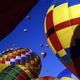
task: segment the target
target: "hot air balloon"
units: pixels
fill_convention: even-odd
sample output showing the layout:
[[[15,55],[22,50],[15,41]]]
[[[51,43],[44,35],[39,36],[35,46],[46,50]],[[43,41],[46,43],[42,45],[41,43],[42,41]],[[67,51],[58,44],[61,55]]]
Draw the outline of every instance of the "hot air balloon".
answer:
[[[44,59],[46,55],[46,53],[47,52],[43,51],[42,50],[41,55]]]
[[[35,78],[37,79],[31,79],[34,80],[60,80],[57,78],[52,77],[48,76],[44,76],[46,77]]]
[[[36,76],[36,78],[39,74],[41,69],[41,61],[39,57],[36,53],[29,49],[23,48],[16,48],[12,49],[9,49],[9,50],[7,53],[6,50],[4,54],[3,52],[1,56],[0,54],[0,67],[4,67],[3,66],[5,67],[0,69],[4,69],[0,71],[0,72],[4,70],[6,68],[7,64],[8,66],[13,65],[21,65],[28,69],[29,69],[29,71],[33,72]],[[6,66],[2,65],[5,64],[6,64]]]
[[[48,68],[46,68],[46,72],[48,72]]]
[[[3,70],[0,74],[0,80],[32,80],[30,79],[35,77],[35,75],[34,74],[24,67],[20,65],[15,66],[17,65],[12,65],[8,67]]]
[[[47,43],[46,46],[47,47],[49,47]]]
[[[40,43],[40,47],[43,47],[45,45],[41,44]]]
[[[78,78],[67,69],[64,69],[62,72],[61,71],[57,77],[60,78],[65,77],[63,76],[73,78],[75,80],[80,80]]]
[[[27,32],[29,30],[25,29],[24,28],[24,32]]]
[[[26,19],[29,20],[30,18],[30,16],[26,16]]]
[[[45,32],[47,39],[48,43],[50,46],[53,52],[60,60],[68,69],[80,79],[80,7],[79,9],[80,5],[80,1],[78,0],[54,0],[52,5],[51,6],[48,10],[45,18],[44,24],[45,28]]]
[[[74,80],[74,79],[67,77],[63,77],[59,80]]]

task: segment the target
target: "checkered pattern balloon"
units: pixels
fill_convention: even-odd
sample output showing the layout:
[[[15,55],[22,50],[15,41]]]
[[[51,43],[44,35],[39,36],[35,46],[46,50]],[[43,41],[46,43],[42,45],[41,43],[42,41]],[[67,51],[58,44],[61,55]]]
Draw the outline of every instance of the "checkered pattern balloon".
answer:
[[[45,28],[45,33],[47,37],[47,40],[51,48],[54,53],[61,61],[67,68],[79,78],[80,78],[80,1],[78,0],[53,0],[53,2],[51,6],[48,10],[46,15],[44,24]]]

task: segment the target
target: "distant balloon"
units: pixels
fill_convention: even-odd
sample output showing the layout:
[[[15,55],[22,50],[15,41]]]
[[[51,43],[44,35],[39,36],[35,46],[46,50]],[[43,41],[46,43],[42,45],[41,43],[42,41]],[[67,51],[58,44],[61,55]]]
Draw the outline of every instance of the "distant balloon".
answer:
[[[48,43],[47,45],[46,43],[46,47],[49,47]]]
[[[48,72],[48,69],[46,69],[46,72]]]
[[[42,53],[41,51],[41,55],[44,59],[46,55],[46,52],[43,51]]]
[[[11,65],[21,65],[25,67],[31,71],[37,76],[39,75],[41,68],[41,61],[39,57],[36,53],[29,49],[23,48],[16,48],[12,49],[9,49],[8,53],[6,50],[4,54],[3,52],[0,56],[0,67],[1,65],[2,64],[6,64],[10,66]],[[0,73],[2,71],[1,69]],[[5,68],[6,68],[6,67],[5,66]],[[4,69],[4,68],[3,67],[3,69]]]
[[[27,29],[24,29],[24,32],[27,32]]]
[[[43,47],[45,45],[41,44],[40,43],[40,47]]]
[[[46,77],[35,78],[37,79],[31,79],[34,80],[60,80],[57,78],[52,77],[48,76],[44,76]]]
[[[67,68],[80,79],[80,66],[79,68],[80,64],[80,7],[79,9],[80,5],[80,1],[78,0],[53,0],[53,4],[51,6],[48,10],[46,15],[44,25],[45,23],[44,27],[45,25],[45,32],[47,39],[48,42],[51,48],[54,53]]]
[[[26,16],[26,20],[27,18],[29,21],[30,17],[31,16]]]

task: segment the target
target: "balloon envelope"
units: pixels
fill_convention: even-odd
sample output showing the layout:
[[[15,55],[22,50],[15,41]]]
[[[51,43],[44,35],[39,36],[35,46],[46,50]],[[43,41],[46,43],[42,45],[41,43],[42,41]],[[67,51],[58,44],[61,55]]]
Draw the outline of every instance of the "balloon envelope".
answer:
[[[74,79],[67,77],[63,77],[59,80],[74,80]]]
[[[40,43],[40,47],[43,47],[45,45],[41,44]]]
[[[46,47],[48,47],[48,44],[46,44]]]
[[[67,68],[74,74],[79,78],[80,78],[80,66],[79,68],[80,64],[80,7],[79,9],[80,5],[80,1],[78,0],[54,0],[53,4],[51,6],[48,10],[46,15],[44,24],[45,28],[45,32],[47,39],[48,42],[50,46],[54,53]]]
[[[36,53],[29,49],[23,48],[16,48],[12,49],[7,50],[9,51],[4,50],[6,51],[0,55],[0,66],[3,67],[2,63],[3,64],[7,64],[8,66],[13,65],[21,65],[25,67],[25,68],[30,70],[31,71],[36,75],[34,76],[38,76],[40,72],[41,68],[41,61],[39,57]],[[7,67],[5,65],[4,68],[1,69],[3,69]],[[3,70],[0,71],[1,72]]]
[[[60,79],[48,76],[44,76],[44,77],[37,78],[35,79],[31,79],[34,80],[58,80]]]
[[[19,65],[15,66],[16,65],[12,65],[8,67],[3,70],[0,74],[0,80],[31,80],[29,79],[34,78],[34,74],[28,70],[24,67],[20,65],[19,67]],[[30,74],[31,74],[31,75],[30,76]]]
[[[46,55],[46,52],[43,51],[42,53],[41,51],[41,55],[44,59]]]

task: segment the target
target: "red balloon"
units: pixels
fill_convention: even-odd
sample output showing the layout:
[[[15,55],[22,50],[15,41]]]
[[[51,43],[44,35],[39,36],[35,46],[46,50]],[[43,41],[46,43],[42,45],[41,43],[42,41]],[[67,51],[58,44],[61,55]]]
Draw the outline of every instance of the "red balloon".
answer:
[[[44,59],[46,55],[46,52],[43,51],[42,53],[41,51],[41,55]]]

